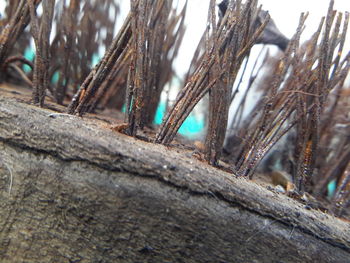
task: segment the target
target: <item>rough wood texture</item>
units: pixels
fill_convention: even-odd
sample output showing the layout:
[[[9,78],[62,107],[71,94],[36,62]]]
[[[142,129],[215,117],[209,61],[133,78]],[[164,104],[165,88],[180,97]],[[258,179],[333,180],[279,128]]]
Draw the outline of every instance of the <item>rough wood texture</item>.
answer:
[[[68,115],[56,115],[51,111],[22,103],[0,95],[0,262],[191,262],[350,262],[350,228],[348,223],[317,211],[304,209],[303,205],[283,195],[272,192],[259,185],[218,170],[169,148],[136,140],[112,131],[99,122]]]

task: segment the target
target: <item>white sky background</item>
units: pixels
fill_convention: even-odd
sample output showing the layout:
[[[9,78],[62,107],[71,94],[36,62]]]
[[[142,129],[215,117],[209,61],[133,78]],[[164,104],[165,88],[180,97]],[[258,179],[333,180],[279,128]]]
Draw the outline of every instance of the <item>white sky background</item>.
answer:
[[[306,28],[302,36],[302,40],[309,38],[311,34],[315,32],[322,16],[326,15],[330,0],[259,0],[259,4],[261,4],[265,10],[269,11],[272,18],[281,32],[289,38],[294,34],[298,24],[300,13],[303,12],[309,11],[309,16],[306,22]],[[188,5],[186,21],[186,33],[177,59],[175,62],[175,68],[181,78],[187,71],[194,52],[201,37],[205,29],[209,4],[209,0],[188,0]],[[121,10],[116,27],[119,28],[122,22],[126,16],[129,8],[130,0],[118,0],[121,6]],[[341,11],[341,12],[350,11],[350,0],[335,0],[335,9]],[[350,29],[347,38],[347,42],[345,46],[348,52],[350,48]],[[4,0],[0,0],[0,12],[3,13],[6,1]],[[175,5],[177,3],[180,9],[186,0],[174,0]],[[219,3],[221,0],[217,0]]]
[[[286,37],[290,38],[295,34],[299,21],[301,12],[310,12],[305,24],[306,26],[301,38],[301,42],[309,38],[317,30],[322,16],[326,16],[330,0],[260,0],[259,2],[263,7],[263,9],[269,11],[271,17],[275,22],[278,28]],[[209,0],[188,0],[188,6],[186,22],[187,26],[185,37],[177,59],[175,62],[175,69],[181,78],[188,70],[191,59],[199,41],[205,29],[209,4]],[[230,109],[229,120],[233,118],[232,114],[235,112],[244,93],[244,88],[247,84],[249,79],[249,74],[246,74],[243,79],[240,92],[237,95],[233,104]],[[250,72],[257,57],[263,45],[255,45],[252,50],[246,73]],[[350,11],[350,0],[336,0],[334,8],[341,12]],[[258,93],[253,92],[248,94],[247,103],[247,107],[244,112],[244,117],[250,111],[259,95]],[[350,51],[350,30],[349,28],[346,45],[344,54]],[[277,47],[271,46],[269,51],[279,52]],[[196,116],[200,116],[202,111],[195,111]],[[179,4],[183,4],[185,0],[179,0]],[[216,1],[220,2],[221,0]]]
[[[259,0],[259,4],[262,4],[264,10],[268,10],[272,18],[281,32],[289,38],[292,37],[296,30],[301,12],[310,12],[306,22],[306,28],[302,36],[302,41],[308,39],[316,30],[319,24],[321,17],[326,15],[330,0]],[[189,68],[190,62],[200,39],[205,29],[209,4],[209,0],[188,0],[188,7],[186,17],[186,32],[174,66],[177,73],[180,78],[184,76]],[[115,0],[120,3],[121,9],[117,23],[116,28],[120,27],[128,12],[130,0]],[[350,0],[335,0],[335,9],[342,12],[350,11]],[[258,45],[252,49],[250,63],[254,63],[254,56],[257,56],[262,46]],[[345,50],[344,54],[350,50],[350,30],[349,28]],[[179,12],[186,0],[173,0],[174,4],[179,6]],[[0,12],[3,13],[6,1],[0,0]],[[277,48],[271,47],[270,49],[277,51]],[[222,0],[217,0],[218,4]]]
[[[330,0],[259,0],[259,4],[263,5],[263,9],[269,11],[271,17],[275,22],[280,31],[290,39],[296,31],[298,25],[300,14],[308,11],[309,15],[306,21],[306,28],[302,36],[302,40],[309,38],[317,29],[322,16],[326,16]],[[209,0],[188,0],[188,8],[186,21],[187,23],[187,31],[177,60],[175,65],[176,69],[180,76],[186,73],[194,51],[205,29],[209,4]],[[346,11],[350,12],[350,0],[335,0],[335,9],[344,13]],[[346,50],[349,51],[350,47],[350,29],[348,32]],[[180,7],[185,1],[183,0],[179,0]]]

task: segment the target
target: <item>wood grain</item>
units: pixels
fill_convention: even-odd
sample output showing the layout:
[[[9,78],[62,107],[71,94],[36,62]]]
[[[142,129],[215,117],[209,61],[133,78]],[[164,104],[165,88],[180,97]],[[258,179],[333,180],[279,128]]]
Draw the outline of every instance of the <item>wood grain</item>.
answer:
[[[282,194],[272,192],[262,186],[211,167],[174,149],[137,140],[108,129],[104,123],[42,109],[2,95],[0,91],[0,262],[350,262],[350,224],[316,210],[307,210],[299,203]]]

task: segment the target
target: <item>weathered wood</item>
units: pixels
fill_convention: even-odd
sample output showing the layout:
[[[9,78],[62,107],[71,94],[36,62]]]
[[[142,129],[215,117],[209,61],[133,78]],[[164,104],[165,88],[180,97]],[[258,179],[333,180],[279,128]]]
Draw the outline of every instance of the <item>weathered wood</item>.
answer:
[[[262,186],[213,168],[197,160],[188,157],[179,151],[141,141],[113,132],[100,122],[63,114],[58,116],[52,111],[29,105],[1,95],[0,91],[0,262],[7,262],[312,262],[350,262],[350,226],[346,222],[314,210],[306,210],[303,205],[283,195],[269,191]]]

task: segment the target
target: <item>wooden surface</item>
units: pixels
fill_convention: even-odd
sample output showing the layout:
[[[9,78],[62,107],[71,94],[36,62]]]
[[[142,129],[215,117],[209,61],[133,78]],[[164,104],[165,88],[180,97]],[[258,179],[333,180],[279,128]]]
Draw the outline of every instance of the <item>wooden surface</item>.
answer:
[[[268,190],[262,186],[211,167],[181,151],[137,140],[113,131],[103,122],[67,115],[56,114],[52,111],[23,103],[2,94],[0,88],[0,262],[308,262],[350,262],[350,224],[316,210],[306,210],[303,205],[283,195]]]

